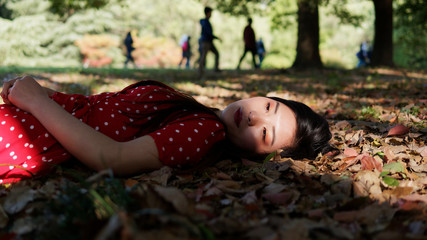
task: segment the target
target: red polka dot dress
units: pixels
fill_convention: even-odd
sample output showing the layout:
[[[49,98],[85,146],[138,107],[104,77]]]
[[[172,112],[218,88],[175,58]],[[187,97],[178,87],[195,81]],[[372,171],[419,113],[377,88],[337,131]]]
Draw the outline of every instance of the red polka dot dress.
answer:
[[[131,140],[149,134],[155,141],[158,151],[160,161],[165,165],[173,167],[190,166],[198,163],[214,144],[225,139],[225,129],[223,125],[215,114],[182,104],[187,98],[175,90],[161,83],[153,81],[142,81],[117,92],[103,93],[89,97],[77,94],[70,95],[57,92],[51,98],[76,118],[115,140],[122,142]],[[23,178],[45,175],[56,165],[67,160],[72,157],[41,124],[34,116],[11,105],[0,105],[0,183],[6,183],[18,181]]]

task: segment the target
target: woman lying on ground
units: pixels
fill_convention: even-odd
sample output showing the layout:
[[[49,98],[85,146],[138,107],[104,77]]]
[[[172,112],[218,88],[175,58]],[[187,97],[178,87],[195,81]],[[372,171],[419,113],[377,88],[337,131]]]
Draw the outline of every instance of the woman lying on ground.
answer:
[[[331,136],[327,122],[303,103],[276,98],[256,97],[234,102],[222,110],[208,108],[186,95],[156,81],[141,81],[131,85],[118,92],[103,93],[87,97],[79,94],[68,95],[40,86],[34,78],[27,76],[9,81],[4,83],[1,95],[6,104],[0,105],[0,183],[14,182],[24,178],[43,175],[49,172],[53,166],[74,157],[92,169],[99,170],[111,168],[116,175],[130,175],[160,168],[165,165],[173,167],[193,167],[212,153],[231,145],[243,153],[250,153],[254,155],[264,155],[282,149],[282,156],[315,158],[319,152],[324,153],[330,149],[328,142]]]

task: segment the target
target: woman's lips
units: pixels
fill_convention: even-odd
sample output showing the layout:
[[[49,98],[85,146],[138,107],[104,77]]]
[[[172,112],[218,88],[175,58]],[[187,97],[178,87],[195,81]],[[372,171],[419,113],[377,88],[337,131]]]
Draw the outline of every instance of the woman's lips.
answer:
[[[234,120],[237,127],[239,128],[240,123],[242,119],[242,111],[240,107],[239,109],[237,109],[234,115]]]

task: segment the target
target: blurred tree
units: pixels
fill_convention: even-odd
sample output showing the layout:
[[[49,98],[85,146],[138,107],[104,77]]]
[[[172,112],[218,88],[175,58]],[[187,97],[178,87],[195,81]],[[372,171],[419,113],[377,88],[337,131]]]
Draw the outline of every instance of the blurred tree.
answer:
[[[0,0],[0,18],[8,19],[12,19],[12,12],[7,6],[7,1],[5,0]]]
[[[395,13],[395,29],[394,33],[395,39],[395,45],[397,53],[395,59],[396,63],[405,67],[418,68],[427,68],[427,0],[399,0],[397,6]]]
[[[107,0],[49,0],[51,3],[50,11],[61,16],[65,19],[69,18],[72,15],[76,12],[80,10],[92,8],[96,8],[98,9],[106,5],[109,1]]]
[[[298,30],[297,51],[295,60],[292,67],[297,68],[319,68],[323,67],[319,52],[319,13],[318,9],[319,1],[317,0],[298,0]]]
[[[372,55],[371,66],[394,66],[393,57],[393,9],[392,0],[373,0],[374,5],[375,9],[375,29],[373,49]]]

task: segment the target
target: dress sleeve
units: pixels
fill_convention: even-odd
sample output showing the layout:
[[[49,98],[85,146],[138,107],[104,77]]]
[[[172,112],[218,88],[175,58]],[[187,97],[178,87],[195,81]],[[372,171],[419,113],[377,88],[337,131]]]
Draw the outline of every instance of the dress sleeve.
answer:
[[[83,116],[87,114],[88,110],[90,107],[90,103],[91,97],[89,97],[79,94],[66,94],[59,92],[55,92],[51,97],[52,101],[53,100],[74,116],[78,118],[82,118]]]
[[[155,141],[159,154],[159,158],[163,165],[174,167],[181,167],[194,165],[200,161],[217,142],[224,140],[225,136],[225,131],[223,125],[216,120],[210,119],[200,118],[188,120],[177,121],[163,128],[149,134]]]

